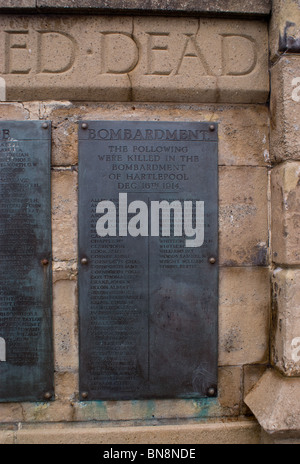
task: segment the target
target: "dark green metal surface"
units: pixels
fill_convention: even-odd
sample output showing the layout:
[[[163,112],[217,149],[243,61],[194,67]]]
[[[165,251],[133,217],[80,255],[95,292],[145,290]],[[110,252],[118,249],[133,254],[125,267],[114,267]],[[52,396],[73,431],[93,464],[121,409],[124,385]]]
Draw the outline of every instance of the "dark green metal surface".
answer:
[[[51,123],[42,121],[0,121],[0,128],[0,402],[29,401],[42,401],[53,397],[52,305],[51,276],[51,208],[50,185],[51,153]]]
[[[87,121],[79,124],[79,258],[80,357],[80,386],[81,400],[107,400],[159,398],[190,398],[213,397],[217,395],[218,323],[218,126],[204,123],[136,122],[102,122]],[[153,236],[150,232],[150,209],[152,201],[178,201],[183,206],[185,201],[204,202],[204,244],[193,248],[186,246],[186,236],[174,236],[174,222],[170,236]],[[119,193],[127,195],[128,205],[139,200],[149,212],[149,236],[121,235],[120,226],[119,211],[116,215],[116,236],[100,237],[96,231],[97,223],[101,215],[97,213],[97,204],[107,200],[113,202],[120,212]],[[128,212],[128,222],[134,216]]]

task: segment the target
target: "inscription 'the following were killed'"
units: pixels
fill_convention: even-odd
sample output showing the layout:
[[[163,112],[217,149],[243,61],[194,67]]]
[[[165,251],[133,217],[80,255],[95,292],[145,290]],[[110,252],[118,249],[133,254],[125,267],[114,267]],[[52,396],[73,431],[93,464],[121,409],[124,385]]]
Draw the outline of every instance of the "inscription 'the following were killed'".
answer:
[[[218,275],[217,266],[212,265],[211,257],[218,257],[218,174],[217,167],[218,127],[207,123],[101,122],[88,121],[80,123],[79,136],[79,254],[80,358],[80,388],[83,399],[124,399],[213,396],[217,394],[217,331]]]

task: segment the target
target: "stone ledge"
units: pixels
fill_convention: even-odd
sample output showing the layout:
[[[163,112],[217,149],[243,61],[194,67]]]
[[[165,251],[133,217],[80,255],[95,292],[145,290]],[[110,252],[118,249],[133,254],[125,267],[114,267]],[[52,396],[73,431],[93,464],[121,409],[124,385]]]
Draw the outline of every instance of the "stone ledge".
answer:
[[[97,423],[93,426],[80,424],[76,425],[71,425],[55,424],[50,426],[47,424],[41,424],[38,426],[29,426],[23,423],[21,429],[15,432],[15,444],[107,444],[178,444],[182,445],[187,444],[259,444],[261,430],[257,422],[249,420],[249,421],[224,422],[171,426],[165,426],[113,427],[100,427]]]
[[[288,378],[283,376],[273,369],[269,369],[263,376],[257,384],[246,397],[244,401],[252,411],[260,424],[265,431],[273,437],[286,438],[300,438],[300,377]]]
[[[0,10],[25,9],[30,9],[34,12],[56,11],[80,13],[87,11],[102,14],[150,14],[177,15],[218,14],[256,16],[265,16],[270,14],[271,6],[271,0],[251,0],[247,2],[240,0],[217,0],[213,2],[210,0],[114,0],[113,2],[110,0],[0,0]]]

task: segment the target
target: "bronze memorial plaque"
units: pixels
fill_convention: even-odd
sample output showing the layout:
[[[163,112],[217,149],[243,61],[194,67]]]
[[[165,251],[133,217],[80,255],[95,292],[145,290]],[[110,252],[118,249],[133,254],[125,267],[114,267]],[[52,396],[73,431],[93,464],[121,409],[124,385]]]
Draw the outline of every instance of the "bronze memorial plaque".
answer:
[[[21,401],[43,401],[53,396],[52,304],[51,275],[51,204],[50,189],[51,155],[51,123],[44,121],[0,121],[0,128],[0,402]]]
[[[217,396],[218,322],[218,124],[191,122],[133,122],[85,121],[79,124],[79,300],[80,322],[80,394],[82,400],[116,400],[158,398],[196,398]]]

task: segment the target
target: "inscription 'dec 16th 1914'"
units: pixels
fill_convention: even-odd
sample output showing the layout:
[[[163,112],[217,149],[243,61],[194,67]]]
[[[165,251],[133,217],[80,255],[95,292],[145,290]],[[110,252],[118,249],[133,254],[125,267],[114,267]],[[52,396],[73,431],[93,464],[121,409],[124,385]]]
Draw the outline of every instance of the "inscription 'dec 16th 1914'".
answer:
[[[218,247],[218,124],[199,123],[86,121],[79,124],[79,277],[80,341],[80,384],[81,398],[87,400],[102,400],[157,398],[195,398],[217,395],[217,373]]]

